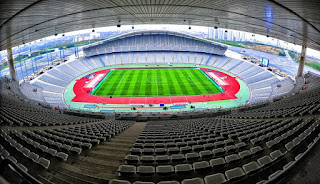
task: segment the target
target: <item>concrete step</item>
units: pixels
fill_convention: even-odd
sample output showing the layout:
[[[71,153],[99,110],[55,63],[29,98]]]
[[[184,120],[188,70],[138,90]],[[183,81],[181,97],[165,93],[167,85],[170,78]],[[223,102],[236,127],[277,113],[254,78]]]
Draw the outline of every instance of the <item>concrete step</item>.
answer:
[[[70,183],[107,183],[106,181],[112,179],[117,178],[117,170],[122,163],[123,165],[125,156],[129,153],[130,149],[135,142],[137,138],[144,129],[147,123],[135,123],[127,129],[117,135],[87,151],[88,153],[79,155],[71,164],[67,163],[62,163],[51,173],[52,175],[50,181],[58,182],[64,183],[64,179],[65,180]]]

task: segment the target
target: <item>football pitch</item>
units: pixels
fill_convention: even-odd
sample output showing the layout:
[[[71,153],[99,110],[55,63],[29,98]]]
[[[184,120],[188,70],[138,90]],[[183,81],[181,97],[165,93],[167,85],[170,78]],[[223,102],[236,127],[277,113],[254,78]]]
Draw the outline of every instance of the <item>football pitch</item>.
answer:
[[[168,69],[119,69],[111,70],[97,86],[92,90],[91,95],[102,96],[127,97],[143,97],[166,96],[175,96],[198,95],[216,94],[222,92],[222,89],[202,71],[198,69],[186,68],[181,68],[175,69],[172,68]]]

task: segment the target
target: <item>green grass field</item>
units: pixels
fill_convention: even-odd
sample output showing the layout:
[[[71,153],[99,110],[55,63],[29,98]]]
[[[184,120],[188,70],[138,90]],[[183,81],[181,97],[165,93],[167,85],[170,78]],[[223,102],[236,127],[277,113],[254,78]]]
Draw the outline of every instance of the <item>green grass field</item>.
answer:
[[[217,84],[206,76],[201,70],[195,69],[118,69],[110,72],[95,88],[91,94],[98,96],[132,97],[168,96],[200,95],[211,94],[215,94],[223,92],[219,88]]]

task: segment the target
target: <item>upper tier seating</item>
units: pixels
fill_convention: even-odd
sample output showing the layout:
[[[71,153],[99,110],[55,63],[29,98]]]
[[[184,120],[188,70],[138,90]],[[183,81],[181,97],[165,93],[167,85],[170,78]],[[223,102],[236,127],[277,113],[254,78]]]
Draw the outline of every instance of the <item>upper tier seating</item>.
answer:
[[[148,32],[140,34],[131,33],[131,34],[119,36],[119,37],[96,43],[89,46],[83,48],[84,53],[86,57],[104,54],[127,52],[146,51],[144,50],[153,51],[169,51],[173,50],[178,51],[190,51],[194,52],[203,53],[223,55],[226,51],[227,47],[221,45],[213,42],[207,42],[201,41],[197,38],[191,37],[187,35],[182,35],[178,32],[177,35],[161,32]]]

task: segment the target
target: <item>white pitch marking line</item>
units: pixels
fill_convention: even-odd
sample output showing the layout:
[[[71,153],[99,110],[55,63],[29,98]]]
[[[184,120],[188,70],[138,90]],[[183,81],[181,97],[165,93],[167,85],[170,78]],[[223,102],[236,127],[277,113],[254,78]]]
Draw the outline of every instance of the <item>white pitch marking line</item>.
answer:
[[[122,81],[123,77],[127,74],[123,74],[123,75],[120,81]],[[117,89],[120,83],[119,82],[115,88],[116,89]]]
[[[101,88],[100,85],[96,93],[97,95],[98,93]],[[108,76],[110,77],[112,74],[112,73]]]
[[[199,87],[194,81],[189,74],[190,73],[187,73],[189,77],[189,80],[190,78],[192,82],[199,88]]]

